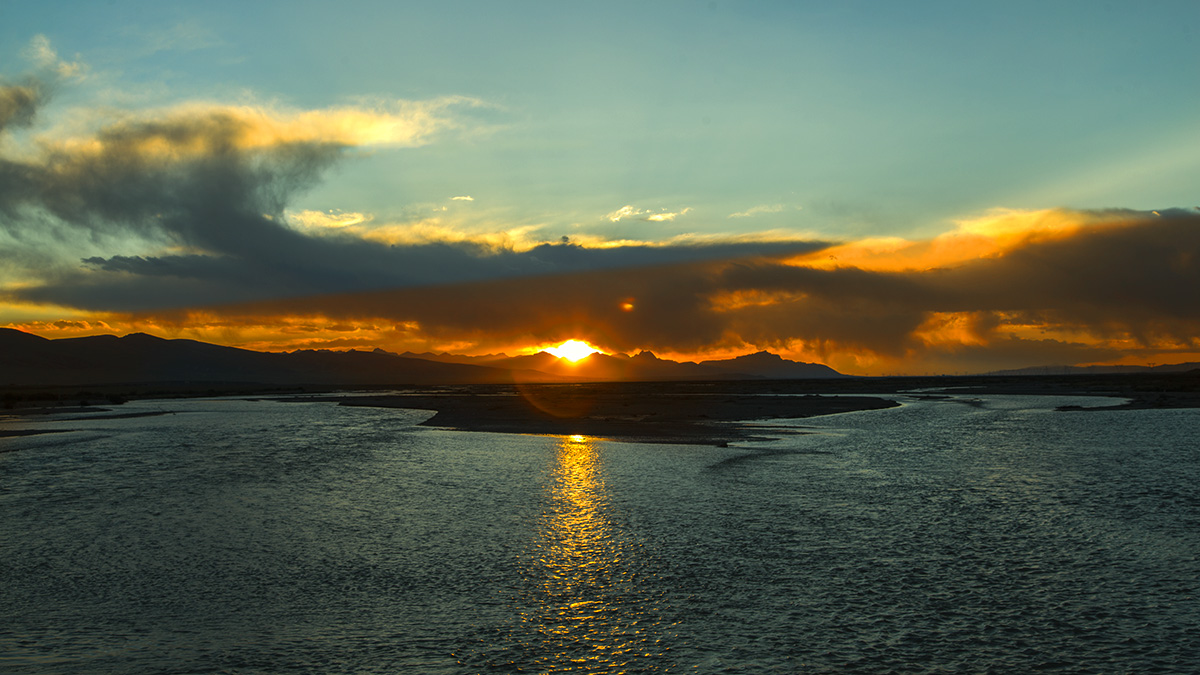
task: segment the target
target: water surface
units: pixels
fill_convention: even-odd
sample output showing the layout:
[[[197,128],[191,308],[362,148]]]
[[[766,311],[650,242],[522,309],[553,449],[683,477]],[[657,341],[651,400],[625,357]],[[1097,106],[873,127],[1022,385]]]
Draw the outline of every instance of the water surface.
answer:
[[[1195,445],[1200,416],[1197,410],[1054,412],[1053,407],[1081,400],[1056,397],[991,397],[922,402],[901,397],[901,408],[774,423],[793,433],[776,440],[725,448],[614,443],[587,437],[547,437],[455,432],[415,426],[431,413],[267,401],[201,400],[129,403],[121,412],[167,410],[162,416],[88,421],[3,422],[8,427],[73,429],[64,433],[0,439],[0,607],[0,671],[17,673],[388,672],[1020,672],[1192,672],[1200,644],[1200,464]]]

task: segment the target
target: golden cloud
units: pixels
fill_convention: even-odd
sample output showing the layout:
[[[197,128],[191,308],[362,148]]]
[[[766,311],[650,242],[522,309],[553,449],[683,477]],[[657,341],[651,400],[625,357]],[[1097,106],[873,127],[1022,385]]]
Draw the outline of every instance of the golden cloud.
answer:
[[[1010,251],[1034,244],[1065,239],[1077,234],[1084,228],[1114,226],[1127,221],[1129,216],[1114,212],[1082,212],[1057,209],[1030,211],[996,209],[978,217],[957,221],[953,230],[924,241],[914,241],[895,237],[862,239],[793,258],[789,262],[794,265],[819,269],[853,268],[875,271],[917,271],[956,266],[974,260],[1001,256]]]
[[[290,224],[302,231],[314,233],[320,233],[332,230],[337,231],[344,230],[368,223],[374,218],[370,215],[361,213],[336,210],[325,211],[304,210],[296,212],[287,212],[285,216]]]
[[[42,145],[51,155],[96,156],[117,152],[130,156],[177,161],[234,151],[251,151],[292,146],[300,144],[348,147],[382,146],[411,147],[426,144],[436,133],[461,126],[450,113],[453,107],[481,105],[477,100],[464,97],[449,97],[428,101],[395,101],[370,108],[345,107],[300,111],[258,106],[238,106],[208,103],[190,103],[169,108],[126,114],[114,120],[99,112],[102,129],[96,134],[55,139],[42,139]]]

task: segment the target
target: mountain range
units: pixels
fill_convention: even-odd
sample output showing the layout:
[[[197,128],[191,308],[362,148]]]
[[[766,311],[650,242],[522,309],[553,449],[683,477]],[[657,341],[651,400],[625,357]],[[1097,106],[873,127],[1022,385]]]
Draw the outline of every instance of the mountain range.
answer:
[[[1168,364],[1152,366],[1126,365],[1097,365],[1085,366],[1053,365],[1022,368],[989,372],[984,374],[990,376],[1050,376],[1073,375],[1100,375],[1154,373],[1176,373],[1200,370],[1200,362],[1188,362],[1176,364]]]
[[[367,386],[544,382],[713,380],[840,378],[847,377],[824,365],[791,361],[767,352],[699,363],[667,361],[645,351],[633,356],[596,354],[574,363],[545,352],[524,356],[491,355],[474,357],[445,354],[397,354],[378,349],[371,351],[302,350],[290,352],[260,352],[184,339],[165,339],[138,332],[121,337],[109,335],[51,340],[13,329],[0,328],[0,386],[71,386],[86,385],[187,383],[340,386]]]

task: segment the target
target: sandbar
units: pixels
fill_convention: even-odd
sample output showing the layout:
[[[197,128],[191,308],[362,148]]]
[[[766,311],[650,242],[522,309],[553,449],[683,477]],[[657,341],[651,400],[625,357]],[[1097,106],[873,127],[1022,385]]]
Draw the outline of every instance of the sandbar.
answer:
[[[437,413],[421,424],[454,430],[549,435],[581,435],[633,442],[721,445],[740,440],[765,439],[763,425],[751,423],[764,420],[800,418],[855,411],[889,408],[900,405],[892,400],[870,396],[830,396],[782,391],[778,388],[684,383],[602,383],[594,384],[502,385],[449,388],[434,392],[423,390],[387,395],[355,396],[341,399],[341,405],[433,410]]]

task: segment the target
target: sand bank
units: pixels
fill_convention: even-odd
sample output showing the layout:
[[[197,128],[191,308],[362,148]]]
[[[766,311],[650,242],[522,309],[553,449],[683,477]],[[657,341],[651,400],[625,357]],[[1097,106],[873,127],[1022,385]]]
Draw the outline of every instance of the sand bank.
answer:
[[[525,385],[459,388],[435,392],[425,391],[383,396],[357,396],[341,400],[342,405],[434,410],[436,414],[422,424],[455,430],[558,435],[585,435],[625,441],[722,445],[732,441],[763,438],[764,427],[743,422],[802,417],[893,407],[899,404],[887,399],[867,396],[825,396],[758,389],[679,383],[645,383],[623,384],[608,383],[579,385]]]

